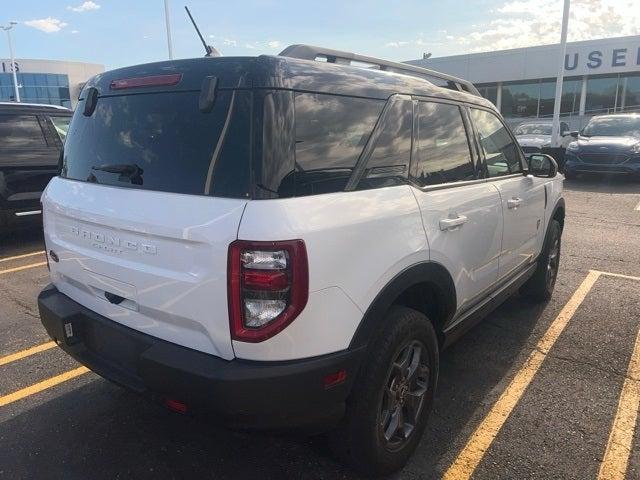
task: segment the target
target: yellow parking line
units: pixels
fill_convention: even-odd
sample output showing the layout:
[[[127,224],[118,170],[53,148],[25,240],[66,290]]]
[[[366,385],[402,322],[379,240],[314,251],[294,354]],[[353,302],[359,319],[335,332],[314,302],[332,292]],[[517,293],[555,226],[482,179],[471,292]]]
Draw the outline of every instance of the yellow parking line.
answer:
[[[621,393],[617,410],[608,441],[603,461],[599,469],[598,480],[624,480],[628,464],[640,403],[640,331],[636,338],[635,344]]]
[[[52,348],[56,346],[56,342],[51,341],[17,352],[0,358],[0,366],[13,362],[32,355]]]
[[[28,269],[37,267],[42,266],[47,264],[46,260],[45,262],[40,262],[13,268],[2,270],[0,270],[0,275],[16,272]]]
[[[89,371],[86,367],[82,366],[45,380],[7,395],[0,397],[0,408],[14,402],[35,394],[55,386],[59,384],[77,377]]]
[[[621,274],[609,272],[593,270],[590,271],[596,272],[602,275],[614,277],[627,279],[632,280],[640,281],[640,277]]]
[[[29,257],[37,255],[44,254],[44,251],[36,251],[38,252],[33,252],[25,254],[18,255],[10,257],[0,258],[0,263],[15,260]]]
[[[547,330],[525,363],[520,369],[506,389],[473,433],[464,447],[442,477],[446,480],[460,480],[470,478],[486,452],[539,369],[551,348],[555,343],[576,311],[600,276],[600,272],[590,271],[584,280]]]

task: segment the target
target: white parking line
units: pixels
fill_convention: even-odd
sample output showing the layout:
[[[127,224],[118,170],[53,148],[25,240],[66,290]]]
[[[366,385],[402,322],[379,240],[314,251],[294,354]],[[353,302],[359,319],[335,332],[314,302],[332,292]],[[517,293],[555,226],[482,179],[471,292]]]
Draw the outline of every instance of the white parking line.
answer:
[[[37,255],[44,254],[44,251],[36,251],[38,252],[33,252],[25,254],[18,255],[10,257],[0,258],[0,262],[6,262],[19,259],[33,256]]]
[[[635,208],[636,211],[640,211],[640,201],[637,206]]]

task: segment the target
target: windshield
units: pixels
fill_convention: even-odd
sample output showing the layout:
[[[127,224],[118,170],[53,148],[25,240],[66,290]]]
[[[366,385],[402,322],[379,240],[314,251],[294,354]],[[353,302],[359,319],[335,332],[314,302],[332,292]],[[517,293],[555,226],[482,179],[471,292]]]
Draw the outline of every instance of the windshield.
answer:
[[[239,198],[248,196],[250,132],[249,124],[250,93],[244,91],[220,91],[212,112],[202,113],[198,107],[199,91],[126,95],[99,97],[95,111],[88,117],[83,114],[84,100],[80,102],[70,125],[65,145],[61,177],[106,185],[187,194],[208,195]]]
[[[549,124],[524,124],[517,127],[514,132],[515,135],[551,135],[552,131],[552,126]]]
[[[610,117],[592,118],[588,124],[583,130],[581,134],[588,137],[595,136],[618,136],[616,137],[627,136],[640,137],[640,116],[636,117]]]
[[[52,116],[50,118],[57,133],[61,141],[64,143],[67,133],[71,119],[71,116],[56,117]]]

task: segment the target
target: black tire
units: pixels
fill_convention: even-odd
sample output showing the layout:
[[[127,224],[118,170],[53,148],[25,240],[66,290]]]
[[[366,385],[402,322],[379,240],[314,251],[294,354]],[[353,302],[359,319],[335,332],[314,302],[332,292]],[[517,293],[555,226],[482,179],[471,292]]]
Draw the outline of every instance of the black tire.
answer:
[[[405,307],[391,307],[384,320],[385,326],[369,349],[368,357],[363,360],[362,366],[347,403],[347,411],[340,427],[330,435],[331,445],[336,454],[358,472],[367,476],[377,476],[389,474],[402,468],[415,450],[423,434],[432,405],[437,383],[439,363],[438,341],[433,326],[427,317],[421,313]]]
[[[560,261],[562,228],[558,220],[552,219],[549,226],[542,252],[538,260],[538,265],[534,274],[520,289],[520,293],[538,302],[544,302],[549,300],[552,295],[557,277]]]

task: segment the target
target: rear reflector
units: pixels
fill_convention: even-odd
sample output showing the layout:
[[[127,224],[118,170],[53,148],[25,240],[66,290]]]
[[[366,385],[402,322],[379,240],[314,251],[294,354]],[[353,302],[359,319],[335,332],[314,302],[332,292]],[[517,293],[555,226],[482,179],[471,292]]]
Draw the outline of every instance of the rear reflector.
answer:
[[[347,375],[346,370],[339,370],[339,371],[326,375],[323,379],[323,383],[325,388],[329,388],[344,382]]]
[[[153,76],[137,77],[115,80],[112,81],[110,85],[110,89],[115,90],[122,89],[146,87],[159,86],[170,86],[175,85],[180,82],[183,74],[177,73],[178,74],[157,75]]]
[[[188,409],[187,405],[177,400],[173,399],[165,399],[164,404],[166,408],[177,413],[185,414],[188,410]]]

